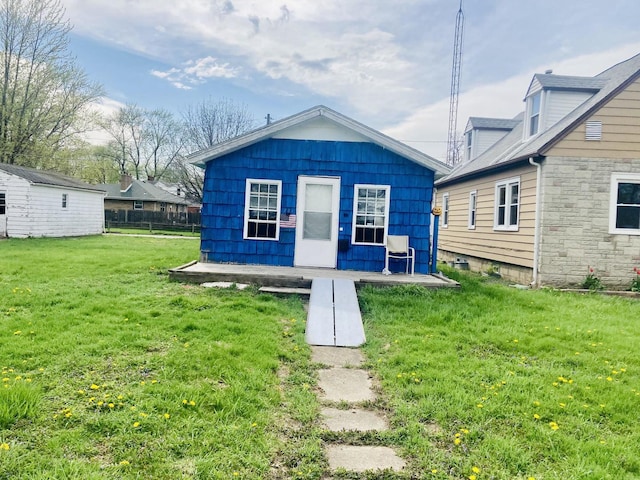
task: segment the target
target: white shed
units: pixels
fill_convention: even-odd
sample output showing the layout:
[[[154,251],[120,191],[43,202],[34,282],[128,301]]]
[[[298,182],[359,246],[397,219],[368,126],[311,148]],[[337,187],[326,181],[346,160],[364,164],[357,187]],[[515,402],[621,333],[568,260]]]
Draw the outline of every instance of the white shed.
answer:
[[[57,173],[38,170],[30,168],[0,163],[0,237],[24,238],[29,237],[57,237],[101,234],[104,229],[104,192],[97,187]]]

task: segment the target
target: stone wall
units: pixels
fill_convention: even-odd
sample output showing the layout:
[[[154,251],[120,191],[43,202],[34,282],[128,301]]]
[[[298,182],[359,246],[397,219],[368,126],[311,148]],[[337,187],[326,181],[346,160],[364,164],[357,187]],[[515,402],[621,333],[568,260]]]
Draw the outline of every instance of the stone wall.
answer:
[[[571,286],[580,285],[591,267],[606,288],[627,289],[634,275],[633,268],[640,265],[640,235],[610,234],[609,230],[611,173],[640,172],[640,159],[626,159],[618,160],[597,158],[547,157],[543,163],[542,186],[542,208],[540,242],[539,280],[542,285]]]

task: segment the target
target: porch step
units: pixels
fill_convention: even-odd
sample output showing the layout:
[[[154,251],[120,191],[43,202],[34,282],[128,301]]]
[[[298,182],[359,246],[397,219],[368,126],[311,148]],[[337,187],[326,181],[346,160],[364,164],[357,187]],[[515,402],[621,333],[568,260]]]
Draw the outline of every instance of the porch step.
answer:
[[[311,345],[330,346],[355,347],[362,345],[366,340],[354,282],[346,279],[315,278],[312,282],[306,328],[306,342]]]
[[[312,291],[308,288],[286,287],[268,286],[259,287],[259,291],[265,293],[269,293],[277,295],[292,295],[309,296]]]

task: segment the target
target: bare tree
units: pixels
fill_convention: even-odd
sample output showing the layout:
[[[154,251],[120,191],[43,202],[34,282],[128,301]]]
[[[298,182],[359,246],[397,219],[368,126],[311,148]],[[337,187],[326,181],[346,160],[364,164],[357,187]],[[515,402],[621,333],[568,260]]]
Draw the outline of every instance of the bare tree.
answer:
[[[84,72],[77,67],[68,47],[68,35],[72,27],[64,17],[65,12],[60,0],[0,0],[0,137],[0,162],[38,166],[41,158],[52,155],[83,129],[81,122],[86,106],[102,94],[101,87],[88,79]]]
[[[201,150],[237,136],[255,127],[255,119],[249,112],[246,105],[236,103],[227,99],[216,101],[210,98],[187,108],[183,115],[187,145],[191,151]]]
[[[191,152],[208,148],[247,132],[255,127],[255,119],[249,112],[247,106],[243,104],[239,104],[227,99],[216,101],[210,98],[194,106],[189,106],[183,115],[186,148]],[[179,183],[187,195],[198,202],[202,202],[204,174],[202,169],[191,164],[182,156],[176,164],[176,171]]]
[[[145,133],[143,147],[145,158],[145,170],[148,177],[152,177],[157,180],[163,177],[167,171],[179,157],[184,145],[184,136],[182,126],[178,123],[170,112],[160,109],[147,112],[145,126]]]

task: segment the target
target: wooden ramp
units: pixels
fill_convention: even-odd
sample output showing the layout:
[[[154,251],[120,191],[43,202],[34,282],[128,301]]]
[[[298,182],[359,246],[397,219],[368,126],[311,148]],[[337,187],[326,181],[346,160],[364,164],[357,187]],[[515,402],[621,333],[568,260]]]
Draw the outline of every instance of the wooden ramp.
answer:
[[[357,298],[354,281],[346,279],[314,278],[312,282],[306,328],[306,342],[311,345],[353,347],[357,347],[363,344],[366,340]]]

